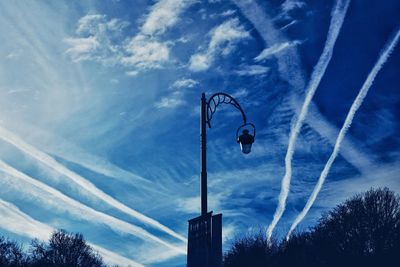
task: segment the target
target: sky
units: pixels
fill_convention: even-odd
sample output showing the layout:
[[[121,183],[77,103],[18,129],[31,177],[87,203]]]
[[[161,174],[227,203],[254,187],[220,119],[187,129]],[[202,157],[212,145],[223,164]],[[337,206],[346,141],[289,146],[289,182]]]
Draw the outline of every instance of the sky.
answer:
[[[208,97],[217,92],[226,92],[238,101],[258,133],[250,155],[242,154],[235,139],[236,129],[242,124],[240,112],[231,105],[219,106],[207,131],[208,189],[209,210],[223,214],[223,240],[225,251],[234,239],[248,233],[261,231],[273,238],[281,239],[288,236],[288,232],[305,230],[316,224],[320,216],[347,198],[371,188],[386,187],[400,194],[400,94],[399,1],[357,0],[318,1],[282,0],[188,0],[22,1],[0,1],[0,233],[27,244],[35,237],[45,241],[56,228],[83,233],[86,239],[108,262],[128,266],[186,266],[187,221],[200,213],[199,184],[200,156],[199,131],[199,105],[202,91]]]

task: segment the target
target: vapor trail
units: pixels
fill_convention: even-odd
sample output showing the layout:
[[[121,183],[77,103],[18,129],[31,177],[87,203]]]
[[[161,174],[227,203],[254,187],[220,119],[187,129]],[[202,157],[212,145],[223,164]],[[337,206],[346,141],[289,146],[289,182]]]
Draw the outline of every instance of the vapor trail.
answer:
[[[19,208],[12,204],[1,199],[0,200],[0,211],[2,215],[6,215],[0,221],[0,226],[4,229],[8,231],[12,232],[16,234],[25,236],[29,238],[37,238],[44,241],[49,239],[51,233],[55,231],[55,229],[48,225],[38,221],[34,219],[20,210]],[[89,245],[97,251],[103,256],[105,260],[112,264],[119,264],[123,263],[129,266],[140,267],[144,266],[130,259],[124,257],[111,251],[99,246],[89,243]]]
[[[286,239],[289,239],[293,231],[297,226],[304,218],[313,204],[321,189],[333,163],[338,154],[343,140],[346,134],[352,123],[355,114],[361,105],[365,98],[376,76],[386,62],[396,45],[399,39],[400,35],[400,30],[398,30],[396,34],[385,46],[378,60],[369,74],[353,103],[342,127],[337,138],[333,151],[330,156],[323,170],[320,175],[319,179],[313,191],[304,208],[298,216],[297,216],[288,233]]]
[[[186,254],[185,249],[177,247],[153,235],[142,228],[131,224],[104,213],[100,212],[77,201],[65,195],[61,192],[41,182],[36,180],[17,170],[6,163],[0,160],[0,170],[23,182],[24,183],[16,183],[20,192],[24,190],[36,197],[34,198],[44,199],[46,205],[52,205],[61,201],[69,207],[68,211],[90,222],[100,222],[119,232],[129,234],[133,234],[143,240],[147,241],[151,240],[169,248],[182,254]],[[46,193],[36,193],[35,188]],[[49,197],[54,197],[57,201],[51,201]],[[62,209],[63,206],[59,206],[58,209]],[[25,187],[27,183],[30,187]]]
[[[27,154],[63,175],[71,179],[75,183],[89,192],[115,208],[133,217],[178,239],[184,242],[188,242],[186,238],[155,220],[129,207],[115,199],[98,188],[92,183],[83,177],[67,168],[55,160],[55,159],[31,145],[27,143],[14,134],[0,126],[0,138],[16,147]]]
[[[282,216],[286,206],[286,201],[289,193],[292,171],[292,166],[291,166],[296,140],[302,126],[313,96],[321,80],[332,57],[333,49],[343,23],[350,1],[351,0],[338,0],[331,14],[331,20],[325,45],[323,52],[316,66],[315,66],[306,90],[306,96],[299,115],[294,125],[291,129],[287,151],[285,158],[285,174],[281,183],[281,190],[279,196],[279,202],[272,221],[267,230],[267,238],[270,242],[273,231]]]

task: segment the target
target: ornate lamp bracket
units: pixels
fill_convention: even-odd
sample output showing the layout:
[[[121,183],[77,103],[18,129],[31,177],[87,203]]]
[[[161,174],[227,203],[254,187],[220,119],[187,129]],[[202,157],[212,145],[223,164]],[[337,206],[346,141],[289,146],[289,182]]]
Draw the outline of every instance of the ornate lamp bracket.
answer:
[[[225,93],[221,92],[217,93],[216,93],[210,97],[206,105],[207,105],[207,111],[206,122],[209,128],[211,128],[211,121],[213,116],[216,111],[217,107],[221,104],[229,104],[233,106],[239,110],[241,112],[243,120],[243,125],[247,124],[247,119],[245,114],[243,110],[237,101],[231,96]]]

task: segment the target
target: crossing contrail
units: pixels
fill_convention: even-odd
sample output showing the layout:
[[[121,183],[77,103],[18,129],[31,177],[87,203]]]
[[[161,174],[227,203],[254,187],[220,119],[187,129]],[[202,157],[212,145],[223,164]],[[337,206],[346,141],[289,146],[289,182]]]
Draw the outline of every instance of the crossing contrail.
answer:
[[[332,10],[331,19],[326,42],[321,56],[316,66],[315,66],[306,90],[306,96],[299,115],[291,129],[287,151],[285,158],[285,174],[281,183],[281,190],[279,196],[279,202],[271,223],[267,229],[267,238],[270,242],[273,231],[282,216],[286,206],[286,202],[289,192],[292,173],[292,160],[294,152],[296,140],[305,119],[310,103],[332,57],[334,46],[341,29],[350,1],[351,0],[338,0]]]
[[[55,231],[55,229],[48,225],[38,221],[34,219],[22,211],[14,205],[1,199],[0,200],[0,211],[2,215],[6,215],[0,221],[0,227],[8,231],[31,238],[37,238],[43,241],[48,240],[51,235],[51,233]],[[91,243],[89,243],[90,246],[100,253],[100,254],[108,263],[113,264],[126,264],[127,266],[140,267],[145,266],[130,259],[124,257],[116,253]]]
[[[58,205],[58,209],[62,209],[66,206],[68,207],[67,211],[87,221],[104,224],[117,231],[128,234],[132,234],[146,241],[150,240],[160,244],[182,254],[186,254],[185,249],[176,246],[159,238],[142,228],[126,222],[104,213],[100,212],[77,201],[67,196],[61,192],[17,170],[6,163],[0,160],[0,170],[14,178],[11,183],[16,183],[19,192],[26,192],[32,195],[37,199],[41,199],[47,205],[56,205],[62,203],[62,205]],[[14,182],[16,178],[24,183]],[[6,176],[1,180],[6,182]]]
[[[16,147],[27,154],[49,167],[61,174],[71,179],[76,184],[83,188],[92,195],[97,197],[115,208],[137,219],[178,239],[187,243],[187,239],[166,226],[155,220],[127,206],[104,192],[98,188],[92,183],[83,177],[67,168],[63,165],[59,163],[52,157],[24,141],[14,134],[4,128],[0,127],[0,138]]]
[[[369,74],[353,103],[342,127],[337,138],[333,151],[330,156],[323,170],[320,175],[319,179],[313,191],[304,208],[301,212],[296,218],[289,231],[286,238],[288,240],[294,230],[297,226],[304,218],[312,206],[318,195],[330,170],[333,163],[339,152],[341,145],[346,134],[352,123],[355,114],[361,105],[374,81],[375,78],[383,66],[385,64],[396,45],[399,39],[400,35],[400,30],[398,30],[394,37],[386,44],[378,60]]]

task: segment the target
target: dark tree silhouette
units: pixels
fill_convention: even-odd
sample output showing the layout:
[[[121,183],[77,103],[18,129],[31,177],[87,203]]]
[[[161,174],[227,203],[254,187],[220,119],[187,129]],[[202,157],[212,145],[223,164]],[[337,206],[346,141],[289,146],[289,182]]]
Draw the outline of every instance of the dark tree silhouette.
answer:
[[[345,266],[398,266],[400,259],[400,198],[388,189],[369,190],[365,193],[357,195],[341,204],[326,214],[322,216],[317,225],[309,231],[296,234],[288,241],[283,241],[278,244],[274,242],[266,247],[266,241],[259,236],[254,238],[246,237],[235,242],[230,250],[225,254],[224,263],[226,267],[247,266],[278,266],[283,267],[287,266],[296,267],[305,266],[309,267],[316,266],[322,267]]]
[[[48,243],[48,244],[34,240],[32,243],[31,260],[31,266],[39,267],[101,267],[105,266],[100,256],[88,245],[86,243],[81,234],[71,234],[61,230],[53,233]]]
[[[27,262],[27,259],[20,245],[13,241],[8,240],[3,237],[0,237],[0,266],[8,267],[25,266],[26,266]]]
[[[232,247],[224,256],[224,266],[235,267],[251,266],[254,267],[265,267],[265,265],[272,262],[272,257],[276,252],[276,245],[269,246],[267,240],[263,234],[261,233],[254,235],[250,235],[235,241]]]
[[[319,256],[314,246],[313,241],[313,237],[312,233],[308,232],[303,232],[295,234],[287,241],[282,241],[278,248],[278,252],[275,257],[274,266],[290,266],[294,267],[299,266],[317,267],[324,266],[323,262]]]
[[[391,266],[394,260],[400,261],[399,253],[400,249],[400,198],[388,189],[383,189],[371,190],[363,194],[359,194],[339,205],[321,218],[318,224],[313,231],[314,247],[318,249],[319,253],[326,261],[329,266],[338,266],[346,264],[356,266]]]

